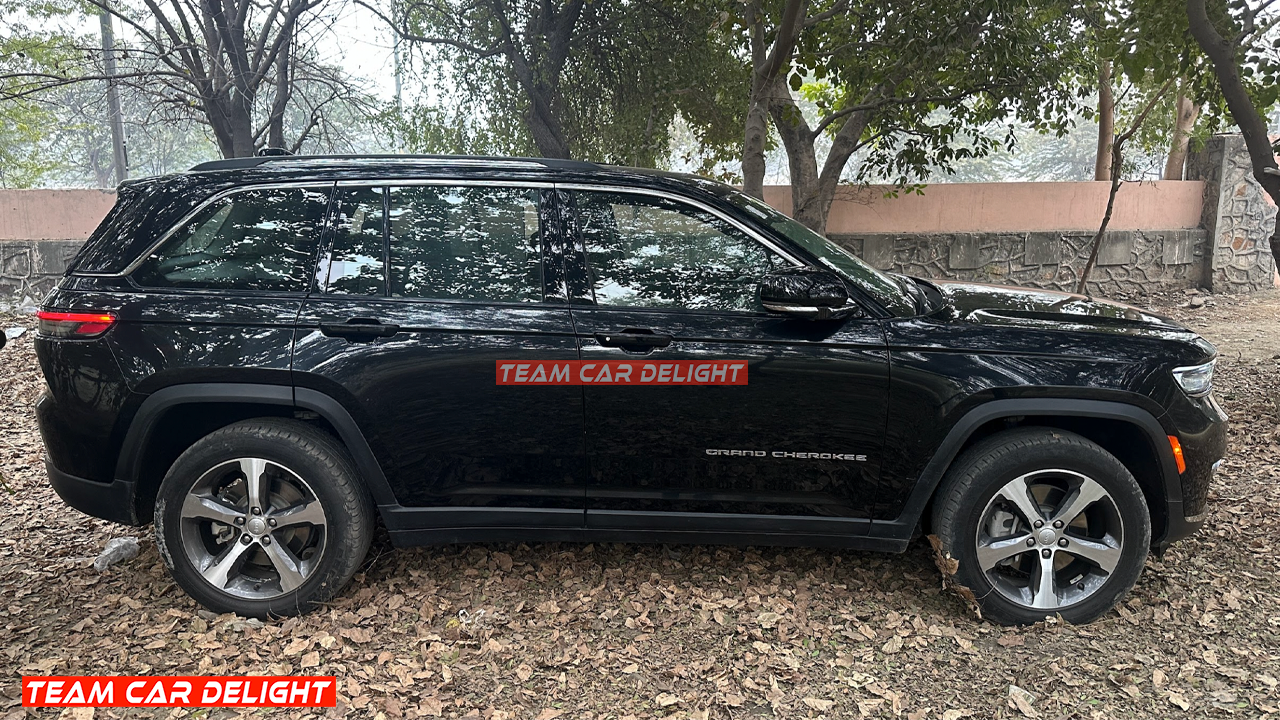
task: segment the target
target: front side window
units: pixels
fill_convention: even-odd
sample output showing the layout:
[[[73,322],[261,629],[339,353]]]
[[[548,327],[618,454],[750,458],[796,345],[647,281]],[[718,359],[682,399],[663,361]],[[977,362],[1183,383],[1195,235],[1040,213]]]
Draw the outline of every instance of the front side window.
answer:
[[[230,195],[206,206],[147,258],[133,274],[134,281],[145,287],[198,288],[290,292],[305,292],[320,236],[329,194],[327,188],[274,188],[247,190]]]
[[[389,289],[391,297],[476,300],[504,302],[539,302],[543,300],[539,223],[539,191],[535,189],[482,186],[429,186],[391,187],[388,198],[388,242],[390,265]]]
[[[764,275],[785,265],[783,259],[714,214],[663,198],[622,193],[582,191],[574,193],[578,234],[585,247],[596,305],[707,310],[762,311],[756,296],[758,280]]]
[[[812,254],[823,264],[866,290],[883,306],[897,316],[904,317],[915,314],[917,308],[910,296],[904,290],[902,282],[872,267],[839,245],[816,233],[800,223],[778,211],[762,201],[735,190],[725,196],[729,202],[752,215]]]

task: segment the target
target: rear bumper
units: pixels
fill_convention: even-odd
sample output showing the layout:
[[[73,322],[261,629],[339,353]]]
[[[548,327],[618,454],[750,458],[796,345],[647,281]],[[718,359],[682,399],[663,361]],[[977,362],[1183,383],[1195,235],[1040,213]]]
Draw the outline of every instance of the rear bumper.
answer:
[[[86,514],[113,522],[136,526],[142,524],[137,517],[135,510],[134,495],[134,483],[120,480],[104,483],[84,479],[61,472],[50,461],[46,460],[46,468],[50,484],[66,504]]]

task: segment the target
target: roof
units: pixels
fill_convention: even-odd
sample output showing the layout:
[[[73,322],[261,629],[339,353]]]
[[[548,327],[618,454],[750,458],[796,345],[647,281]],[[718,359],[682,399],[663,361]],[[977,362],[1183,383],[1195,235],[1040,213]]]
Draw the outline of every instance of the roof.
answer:
[[[279,164],[292,166],[371,165],[388,164],[416,166],[445,167],[551,169],[588,171],[605,169],[609,166],[583,161],[537,158],[436,155],[382,154],[360,155],[271,155],[210,161],[194,165],[189,171],[197,172],[259,168],[265,165]]]

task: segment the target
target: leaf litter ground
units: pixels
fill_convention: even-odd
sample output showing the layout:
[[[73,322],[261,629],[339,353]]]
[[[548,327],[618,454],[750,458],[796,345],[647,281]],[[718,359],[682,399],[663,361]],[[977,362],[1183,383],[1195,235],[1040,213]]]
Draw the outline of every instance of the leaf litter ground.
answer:
[[[1203,307],[1190,308],[1183,294],[1151,298],[1148,305],[1188,322],[1222,349],[1217,392],[1232,419],[1229,457],[1213,490],[1207,527],[1149,564],[1125,605],[1095,624],[1078,628],[1051,622],[1010,630],[976,620],[964,599],[944,589],[927,541],[920,540],[901,556],[802,549],[619,545],[499,544],[392,550],[382,537],[350,587],[329,609],[310,616],[267,624],[204,612],[169,580],[149,534],[88,518],[65,507],[47,486],[33,406],[43,387],[28,331],[0,352],[0,499],[0,719],[58,715],[20,707],[19,677],[48,674],[330,674],[339,678],[339,707],[320,711],[277,710],[272,717],[563,719],[646,718],[1086,718],[1255,717],[1280,714],[1280,378],[1280,295],[1214,296]],[[65,712],[68,717],[257,717],[262,711],[97,709]],[[91,562],[111,537],[142,535],[142,554],[100,575]],[[0,316],[0,327],[32,326],[29,316]]]

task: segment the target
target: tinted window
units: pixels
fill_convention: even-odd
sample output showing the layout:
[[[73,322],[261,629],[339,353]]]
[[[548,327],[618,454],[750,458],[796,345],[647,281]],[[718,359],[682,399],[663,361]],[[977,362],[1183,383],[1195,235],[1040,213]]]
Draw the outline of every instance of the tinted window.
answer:
[[[757,310],[756,288],[759,278],[782,265],[782,259],[732,226],[712,214],[662,198],[614,193],[576,192],[575,198],[579,236],[585,245],[597,305],[726,310]]]
[[[133,277],[142,286],[304,292],[313,262],[328,198],[328,190],[299,188],[250,190],[237,193],[210,204],[179,230],[138,268]]]
[[[542,301],[542,289],[537,190],[484,187],[417,186],[391,189],[389,199],[389,253],[391,264],[390,289],[393,297],[492,300],[497,301]]]
[[[378,188],[340,189],[335,207],[333,242],[328,264],[327,293],[383,296],[386,291],[384,233],[383,189]]]

